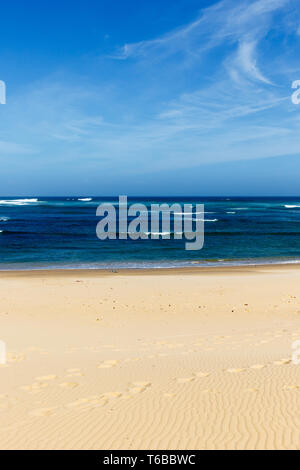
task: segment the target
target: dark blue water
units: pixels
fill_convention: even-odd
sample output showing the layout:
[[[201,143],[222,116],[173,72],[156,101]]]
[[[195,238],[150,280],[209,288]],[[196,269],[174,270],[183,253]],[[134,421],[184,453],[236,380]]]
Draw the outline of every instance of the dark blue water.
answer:
[[[96,207],[103,202],[114,202],[117,209],[118,198],[94,198],[88,201],[79,201],[78,197],[68,198],[10,198],[0,197],[0,269],[80,268],[165,267],[204,265],[274,263],[300,263],[300,198],[134,198],[129,198],[128,203],[141,202],[150,207],[151,203],[200,203],[205,205],[205,243],[202,251],[185,251],[185,240],[150,240],[112,240],[100,241],[96,235],[96,226],[100,219],[96,215]]]

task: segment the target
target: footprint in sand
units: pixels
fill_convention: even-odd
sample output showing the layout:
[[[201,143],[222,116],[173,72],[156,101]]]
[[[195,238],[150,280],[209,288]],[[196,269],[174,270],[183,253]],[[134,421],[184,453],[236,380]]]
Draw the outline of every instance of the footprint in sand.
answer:
[[[285,390],[298,390],[299,388],[299,386],[297,385],[289,385],[287,386],[286,386],[282,389]]]
[[[140,360],[140,358],[138,357],[134,357],[136,358],[128,358],[123,361],[125,362],[136,362]]]
[[[199,371],[201,372],[198,372],[195,374],[196,376],[201,378],[202,377],[206,377],[210,376],[210,373],[203,372]]]
[[[189,377],[185,378],[178,378],[177,381],[179,383],[187,383],[191,382],[195,380],[195,377]]]
[[[53,380],[57,378],[57,376],[53,374],[54,375],[49,375],[37,377],[36,380],[43,381],[49,381]]]
[[[146,388],[151,386],[151,382],[145,381],[140,381],[138,382],[133,382],[133,384],[139,386],[144,387]]]
[[[134,386],[129,388],[129,393],[132,394],[136,394],[144,392],[145,390],[151,386],[151,383],[149,382],[133,382],[132,385]]]
[[[232,373],[240,373],[245,371],[247,369],[243,368],[230,368],[232,369],[227,369],[227,372]]]
[[[108,402],[109,401],[102,396],[91,396],[93,397],[83,398],[79,399],[66,405],[67,408],[69,408],[81,410],[87,410],[99,407],[101,407],[105,406]]]
[[[87,404],[89,401],[89,399],[87,398],[83,398],[79,399],[66,405],[69,408],[75,408],[80,407]]]
[[[75,401],[66,405],[67,408],[72,408],[82,410],[91,410],[95,408],[103,407],[104,406],[111,400],[112,400],[123,397],[123,394],[120,392],[107,392],[101,395],[96,395],[85,398],[78,399]]]
[[[68,388],[68,389],[72,388],[76,388],[78,385],[78,383],[74,382],[64,382],[58,385],[63,388]]]
[[[111,368],[116,366],[119,362],[118,360],[107,360],[105,361],[98,366],[98,368]]]
[[[21,386],[20,389],[24,391],[26,391],[32,393],[37,393],[43,389],[47,387],[48,387],[48,383],[42,383],[36,382],[30,385]]]
[[[56,408],[41,408],[39,409],[33,410],[28,413],[32,415],[34,416],[43,417],[47,417],[53,414]]]
[[[257,370],[265,368],[266,366],[262,364],[257,364],[250,366],[250,369],[255,369]]]
[[[137,394],[142,393],[145,389],[142,387],[133,387],[129,389],[129,393],[132,394]]]
[[[115,398],[119,398],[123,395],[122,394],[121,392],[107,392],[103,394],[104,397],[109,399],[112,398],[112,399]]]
[[[26,359],[26,355],[24,354],[8,354],[8,359],[7,357],[8,362],[21,362],[25,360]]]
[[[257,388],[247,388],[246,387],[245,392],[248,392],[255,393],[259,391]]]
[[[275,361],[274,360],[274,364],[277,365],[287,365],[291,363],[292,362],[291,359],[281,359],[283,360]]]

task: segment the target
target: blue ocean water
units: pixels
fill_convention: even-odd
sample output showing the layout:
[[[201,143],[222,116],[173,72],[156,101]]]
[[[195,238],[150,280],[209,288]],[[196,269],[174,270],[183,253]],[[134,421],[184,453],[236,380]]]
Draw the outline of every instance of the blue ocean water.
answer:
[[[96,235],[96,226],[100,219],[96,215],[97,206],[104,202],[112,202],[118,210],[118,198],[108,197],[90,198],[82,197],[50,198],[16,197],[12,198],[0,197],[0,270],[12,269],[75,268],[131,268],[230,265],[269,263],[300,263],[300,198],[214,198],[210,197],[168,198],[128,198],[128,204],[136,202],[145,204],[149,208],[154,203],[205,204],[205,247],[199,251],[185,251],[185,240],[176,240],[171,236],[171,240],[112,240],[100,241]]]

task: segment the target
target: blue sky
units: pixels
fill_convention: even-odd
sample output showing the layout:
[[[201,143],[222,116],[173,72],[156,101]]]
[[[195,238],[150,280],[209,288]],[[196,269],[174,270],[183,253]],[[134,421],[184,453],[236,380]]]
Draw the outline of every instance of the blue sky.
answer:
[[[300,79],[300,8],[298,0],[233,0],[211,1],[189,0],[120,0],[50,1],[17,0],[1,4],[0,58],[0,79],[7,83],[7,105],[0,105],[0,195],[144,195],[208,194],[212,195],[300,195],[300,107],[291,103],[292,81]]]

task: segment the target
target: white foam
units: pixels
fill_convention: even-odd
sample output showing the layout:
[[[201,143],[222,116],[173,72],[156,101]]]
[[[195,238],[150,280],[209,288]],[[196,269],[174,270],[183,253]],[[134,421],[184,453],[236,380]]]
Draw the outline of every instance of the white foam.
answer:
[[[92,201],[92,198],[78,198],[78,201],[87,202]]]
[[[284,207],[288,209],[300,208],[300,205],[285,205]]]
[[[18,199],[4,200],[0,200],[0,205],[26,205],[39,202],[37,198],[32,198],[28,199]]]
[[[202,214],[204,213],[203,211],[193,212],[185,212],[184,210],[181,212],[174,212],[174,215],[185,215],[183,216],[192,215]],[[212,212],[204,212],[207,213],[214,213]]]
[[[195,222],[199,221],[200,222],[216,222],[219,220],[217,219],[203,219],[195,218],[197,219],[192,219],[192,221]],[[190,220],[191,220],[191,219],[187,219]]]

